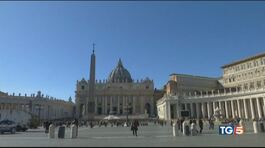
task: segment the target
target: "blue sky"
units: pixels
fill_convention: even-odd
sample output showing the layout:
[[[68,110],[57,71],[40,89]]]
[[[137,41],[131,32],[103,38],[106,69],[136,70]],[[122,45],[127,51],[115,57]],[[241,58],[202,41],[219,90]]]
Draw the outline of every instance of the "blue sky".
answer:
[[[127,1],[121,2],[107,1],[95,2],[66,2],[0,2],[0,91],[14,93],[35,93],[39,90],[51,96],[67,100],[70,95],[73,99],[77,80],[84,78],[89,79],[89,67],[93,41],[96,45],[96,79],[106,79],[121,57],[125,67],[129,70],[133,79],[139,79],[147,77],[153,79],[156,88],[161,88],[168,81],[170,73],[179,73],[213,77],[220,77],[222,73],[221,66],[242,58],[257,54],[265,51],[265,2],[224,2],[220,1],[210,2],[181,1],[171,2],[152,1],[146,2]]]

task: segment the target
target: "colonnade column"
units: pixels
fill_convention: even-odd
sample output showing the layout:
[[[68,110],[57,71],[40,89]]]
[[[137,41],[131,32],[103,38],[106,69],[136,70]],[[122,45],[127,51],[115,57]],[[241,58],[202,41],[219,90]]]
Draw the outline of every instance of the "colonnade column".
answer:
[[[187,103],[184,103],[185,108],[186,112],[188,110],[187,107]]]
[[[169,101],[166,102],[167,104],[166,103],[167,107],[166,105],[167,110],[167,120],[171,120],[171,116],[170,107],[170,102]]]
[[[201,106],[202,112],[202,118],[205,118],[206,116],[205,107],[205,103],[204,102],[200,103],[203,105]]]
[[[196,111],[197,119],[201,118],[200,117],[200,114],[199,103],[196,103]]]
[[[237,100],[238,115],[240,119],[241,117],[241,113],[240,100]]]
[[[246,99],[243,99],[244,110],[245,118],[248,119],[248,113],[247,108]]]
[[[262,116],[260,105],[261,104],[258,97],[257,99],[256,97],[257,107],[259,119],[263,117]]]
[[[213,116],[215,114],[215,110],[216,106],[215,107],[215,103],[214,100],[212,104],[213,106]]]
[[[265,97],[263,95],[263,115],[265,118]]]
[[[194,112],[193,103],[190,103],[191,115],[192,118],[194,118]]]
[[[232,118],[235,118],[235,116],[234,103],[232,99],[231,101],[231,108],[232,114]]]
[[[218,109],[221,110],[222,113],[225,111],[223,110],[221,101],[218,101]]]
[[[229,118],[228,109],[228,105],[226,100],[225,103],[225,108],[226,118]]]
[[[208,116],[209,119],[211,116],[211,112],[210,109],[211,111],[210,106],[210,102],[207,102],[207,106]]]
[[[252,119],[255,119],[254,106],[253,105],[252,98],[250,98],[250,103],[251,113]]]

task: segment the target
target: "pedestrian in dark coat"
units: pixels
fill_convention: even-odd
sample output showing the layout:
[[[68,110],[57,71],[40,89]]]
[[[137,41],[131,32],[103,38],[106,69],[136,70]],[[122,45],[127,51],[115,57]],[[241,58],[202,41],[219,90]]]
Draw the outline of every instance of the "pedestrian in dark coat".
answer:
[[[45,133],[47,133],[49,132],[49,122],[47,120],[45,123],[44,121]]]
[[[137,136],[137,133],[139,124],[138,120],[134,120],[132,124],[131,125],[131,130],[133,131],[133,135]]]

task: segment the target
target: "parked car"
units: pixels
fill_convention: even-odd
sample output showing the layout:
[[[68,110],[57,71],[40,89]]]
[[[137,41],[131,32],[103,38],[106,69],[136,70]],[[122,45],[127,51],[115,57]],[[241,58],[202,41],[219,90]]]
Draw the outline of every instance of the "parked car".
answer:
[[[16,131],[20,131],[25,132],[27,129],[28,131],[28,125],[27,127],[24,123],[23,125],[18,124],[16,127]]]
[[[17,133],[16,132],[16,126],[17,126],[15,122],[10,120],[2,120],[4,121],[0,121],[0,133],[3,134],[5,132],[11,132],[13,134]]]

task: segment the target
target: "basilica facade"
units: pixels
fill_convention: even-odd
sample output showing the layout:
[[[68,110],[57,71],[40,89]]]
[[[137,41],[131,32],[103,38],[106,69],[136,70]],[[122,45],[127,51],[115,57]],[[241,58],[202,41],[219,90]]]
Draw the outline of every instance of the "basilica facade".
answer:
[[[83,79],[77,82],[76,87],[76,114],[79,119],[90,120],[97,119],[101,119],[108,115],[115,115],[121,118],[147,118],[154,115],[155,102],[154,101],[154,87],[153,80],[147,78],[140,80],[133,80],[130,73],[124,66],[120,58],[116,66],[110,73],[106,80],[95,80],[95,65],[96,61],[94,51],[91,56],[90,75],[90,79],[88,80]]]

